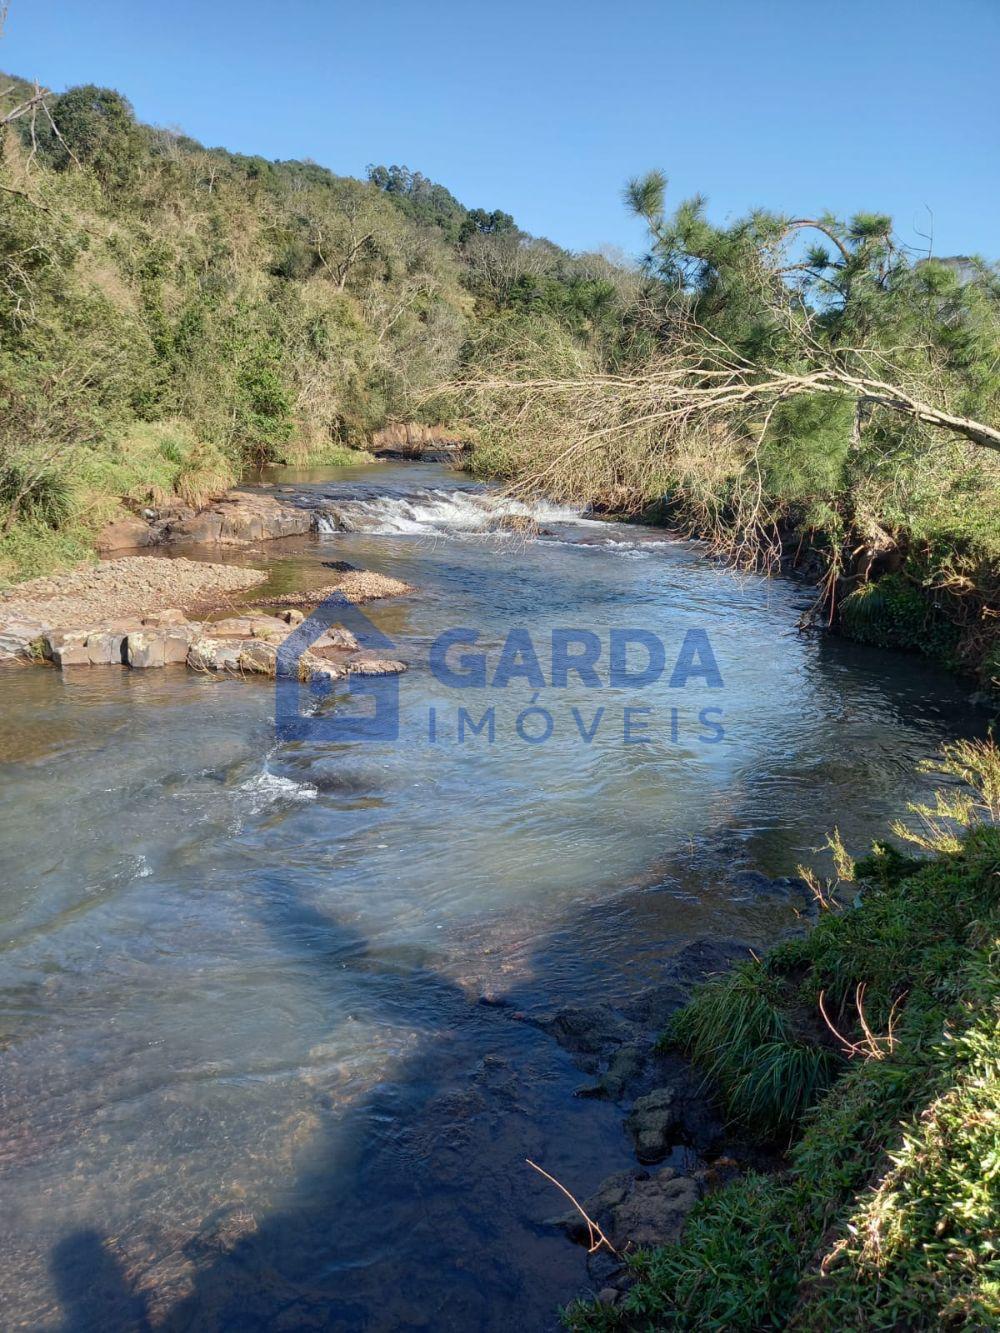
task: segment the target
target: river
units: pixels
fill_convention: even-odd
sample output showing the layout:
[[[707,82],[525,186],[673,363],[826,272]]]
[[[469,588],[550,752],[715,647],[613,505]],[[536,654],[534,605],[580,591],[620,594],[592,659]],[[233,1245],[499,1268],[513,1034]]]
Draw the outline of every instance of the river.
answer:
[[[692,544],[543,507],[539,539],[485,532],[499,505],[463,476],[430,464],[388,464],[356,470],[270,473],[267,485],[328,515],[324,532],[230,557],[269,568],[267,595],[322,583],[331,560],[389,573],[413,585],[416,595],[364,608],[410,669],[399,681],[399,734],[372,741],[276,740],[274,685],[168,670],[6,668],[0,739],[0,985],[3,1043],[0,1167],[4,1329],[551,1329],[557,1306],[587,1288],[584,1251],[544,1224],[564,1203],[524,1162],[531,1157],[583,1196],[610,1172],[635,1163],[617,1106],[574,1096],[582,1071],[532,1017],[559,1004],[623,1000],[656,980],[664,961],[693,939],[739,939],[761,947],[798,924],[796,895],[752,892],[743,871],[792,876],[835,824],[857,852],[927,786],[914,767],[946,738],[980,730],[962,686],[919,660],[797,632],[807,588],[724,572]],[[664,641],[667,670],[645,687],[606,684],[611,632],[639,628]],[[477,632],[487,683],[461,689],[428,669],[431,642],[456,626]],[[553,628],[597,635],[602,686],[550,683]],[[721,681],[668,679],[690,630],[708,643]],[[544,687],[525,673],[493,683],[512,627],[537,651]],[[482,728],[458,738],[458,708]]]

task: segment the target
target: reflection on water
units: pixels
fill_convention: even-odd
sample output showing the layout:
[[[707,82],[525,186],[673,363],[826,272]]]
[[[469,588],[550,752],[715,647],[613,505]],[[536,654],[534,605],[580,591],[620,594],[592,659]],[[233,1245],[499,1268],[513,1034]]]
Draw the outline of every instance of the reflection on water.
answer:
[[[351,513],[354,530],[273,544],[265,596],[330,581],[323,562],[344,560],[406,579],[421,595],[368,609],[407,661],[399,742],[335,747],[274,743],[272,689],[265,684],[166,672],[6,670],[0,734],[0,1030],[4,1040],[1,1141],[4,1328],[174,1328],[544,1328],[584,1281],[583,1253],[540,1225],[556,1208],[548,1186],[522,1164],[530,1156],[584,1192],[631,1160],[615,1108],[570,1096],[581,1076],[562,1050],[521,1017],[542,1004],[623,997],[654,980],[662,958],[696,935],[740,937],[762,944],[795,921],[787,900],[748,895],[735,871],[790,875],[836,821],[849,847],[860,849],[918,790],[913,765],[951,734],[975,728],[958,687],[917,661],[797,635],[801,590],[728,575],[662,535],[546,514],[542,541],[499,539],[447,516],[484,505],[473,488],[436,468],[404,466],[272,479],[323,512]],[[431,638],[455,625],[476,627],[492,664],[510,626],[526,627],[541,650],[555,628],[648,627],[677,647],[691,626],[708,630],[726,687],[711,698],[693,685],[689,702],[660,681],[637,699],[572,683],[543,699],[558,721],[550,742],[520,742],[512,723],[533,695],[527,681],[498,692],[462,690],[461,704],[476,718],[494,704],[497,735],[457,741],[454,724],[428,740],[428,709],[454,719],[457,699],[426,670]],[[692,716],[706,703],[724,708],[725,741],[706,746],[693,725],[671,738],[670,708]],[[622,745],[621,715],[629,701],[649,707],[650,744]],[[612,721],[585,744],[567,719],[603,704]],[[482,995],[509,997],[508,1008],[479,1003]]]

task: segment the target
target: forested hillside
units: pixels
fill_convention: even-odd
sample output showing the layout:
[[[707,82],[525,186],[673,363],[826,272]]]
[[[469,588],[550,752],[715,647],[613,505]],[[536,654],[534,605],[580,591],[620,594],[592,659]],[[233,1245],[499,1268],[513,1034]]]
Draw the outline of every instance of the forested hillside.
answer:
[[[408,420],[457,427],[477,440],[472,467],[524,489],[666,519],[710,540],[727,558],[759,569],[796,559],[822,583],[822,618],[873,644],[917,648],[993,682],[1000,674],[996,632],[1000,619],[1000,279],[995,263],[904,246],[885,215],[783,217],[758,210],[718,227],[699,198],[666,212],[666,182],[657,172],[628,186],[625,202],[649,225],[649,252],[640,266],[570,252],[521,231],[505,210],[463,205],[444,187],[402,166],[370,166],[365,182],[337,175],[310,161],[272,162],[203,146],[179,133],[140,125],[122,94],[88,85],[54,96],[17,79],[5,80],[0,103],[0,577],[12,578],[85,555],[98,528],[119,503],[153,504],[173,494],[198,503],[252,465],[278,460],[334,461],[344,449],[362,450],[379,427]]]
[[[526,236],[502,210],[467,209],[442,187],[403,167],[372,167],[366,182],[338,176],[310,161],[271,162],[206,148],[183,135],[138,124],[127,100],[117,92],[88,85],[53,97],[10,77],[0,79],[0,396],[0,575],[11,577],[81,555],[120,496],[139,505],[175,493],[195,501],[226,485],[247,465],[282,459],[332,459],[337,448],[363,449],[372,431],[393,420],[441,421],[449,409],[433,390],[486,349],[533,342],[550,355],[616,340],[635,277],[599,256],[572,256],[551,243]]]

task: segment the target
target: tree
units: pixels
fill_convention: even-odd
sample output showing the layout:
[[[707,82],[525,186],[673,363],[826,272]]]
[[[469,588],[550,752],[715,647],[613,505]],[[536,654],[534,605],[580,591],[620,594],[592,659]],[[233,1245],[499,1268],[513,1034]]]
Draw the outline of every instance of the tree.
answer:
[[[64,169],[72,163],[91,168],[106,188],[126,187],[138,175],[145,148],[144,136],[135,121],[131,104],[117,91],[86,84],[72,89],[53,100],[51,111],[52,133],[47,139],[47,157],[57,169]]]
[[[790,218],[758,211],[724,229],[711,226],[701,197],[684,202],[669,221],[664,216],[665,177],[655,172],[626,186],[626,202],[649,225],[652,245],[647,263],[666,285],[686,323],[687,344],[675,368],[688,370],[674,381],[680,409],[712,411],[753,400],[767,407],[798,394],[833,394],[855,400],[859,428],[872,408],[884,409],[990,449],[1000,449],[1000,429],[969,412],[996,413],[1000,389],[994,358],[1000,335],[1000,281],[983,263],[977,266],[976,281],[964,281],[962,270],[928,259],[916,264],[914,253],[894,238],[891,218],[878,214],[859,214],[845,222],[831,216]],[[805,233],[815,233],[822,241],[794,248]]]
[[[369,165],[367,172],[369,182],[388,195],[400,209],[417,222],[438,228],[449,242],[456,242],[466,215],[466,209],[445,187],[431,180],[418,171],[411,171],[408,167],[399,165],[385,166]]]
[[[468,212],[459,229],[458,240],[462,244],[475,234],[498,235],[510,233],[517,230],[513,217],[509,214],[497,209],[487,212],[479,207]]]
[[[589,344],[596,356],[568,374],[537,372],[539,360],[513,346],[471,362],[457,390],[517,489],[636,512],[667,498],[675,519],[741,564],[773,566],[783,554],[783,533],[812,534],[826,554],[830,598],[841,571],[860,568],[863,579],[875,560],[919,540],[927,552],[918,578],[958,591],[993,585],[976,574],[977,562],[1000,560],[1000,526],[995,499],[1000,483],[1000,271],[980,261],[946,264],[902,246],[884,215],[788,217],[757,211],[725,227],[714,226],[700,197],[665,214],[665,177],[654,172],[627,185],[626,201],[650,226],[645,286],[617,318],[637,336]],[[481,282],[491,282],[505,305],[527,280],[503,271],[508,238],[479,237]]]

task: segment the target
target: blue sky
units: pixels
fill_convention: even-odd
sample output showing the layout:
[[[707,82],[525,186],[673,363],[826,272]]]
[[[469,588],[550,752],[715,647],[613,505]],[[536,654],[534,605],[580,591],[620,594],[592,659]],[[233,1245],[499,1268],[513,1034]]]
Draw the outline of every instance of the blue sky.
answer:
[[[979,252],[998,258],[1000,202],[1000,0],[842,0],[836,5],[809,0],[507,0],[489,5],[480,0],[241,0],[14,0],[0,45],[0,67],[61,88],[84,81],[113,86],[129,96],[142,120],[181,128],[204,143],[272,157],[310,157],[340,173],[362,176],[368,162],[403,163],[447,185],[466,205],[507,209],[526,229],[578,250],[610,243],[637,252],[643,230],[621,207],[621,186],[628,176],[658,165],[668,174],[672,201],[700,190],[719,220],[758,205],[792,213],[889,211],[906,240],[933,225],[935,253]]]

